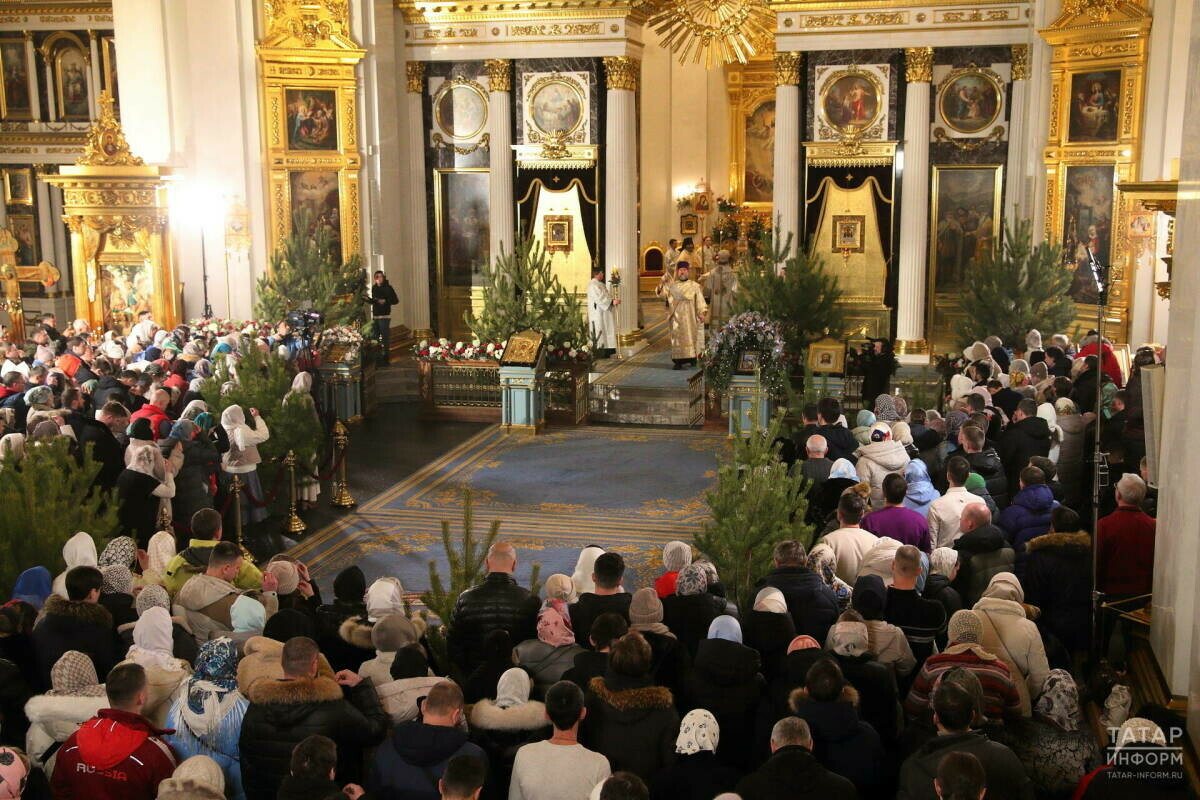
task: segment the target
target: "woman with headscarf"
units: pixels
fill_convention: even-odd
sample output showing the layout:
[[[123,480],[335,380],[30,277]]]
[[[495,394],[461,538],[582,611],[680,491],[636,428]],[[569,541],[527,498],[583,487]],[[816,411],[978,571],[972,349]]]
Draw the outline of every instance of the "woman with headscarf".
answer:
[[[29,728],[25,740],[26,750],[35,766],[43,769],[47,775],[52,775],[57,745],[65,742],[83,723],[96,716],[99,710],[109,706],[104,685],[100,682],[91,658],[81,651],[67,650],[51,668],[51,689],[44,694],[34,696],[25,704],[24,713],[29,722]]]
[[[840,458],[833,462],[829,476],[824,482],[814,487],[809,496],[809,506],[805,519],[820,531],[837,529],[836,512],[841,496],[845,491],[859,483],[854,465],[848,459]],[[828,528],[831,523],[834,528]]]
[[[26,438],[24,434],[18,433],[9,433],[0,438],[0,469],[20,469],[20,462],[24,459]]]
[[[683,689],[683,681],[688,669],[689,657],[685,647],[663,622],[664,616],[663,604],[655,589],[646,586],[634,593],[629,609],[630,630],[636,630],[645,638],[652,651],[652,662],[651,673],[656,685],[663,686],[671,690],[674,696],[679,697]]]
[[[136,621],[137,615],[134,606],[134,579],[129,567],[122,564],[110,564],[100,568],[102,576],[102,583],[99,600],[99,604],[107,609],[112,616],[114,627]]]
[[[180,419],[172,426],[168,441],[177,441],[182,449],[182,465],[175,477],[176,493],[172,501],[172,510],[175,518],[185,522],[190,521],[194,513],[203,508],[213,508],[215,480],[220,464],[220,456],[212,445],[203,437],[199,436],[199,428],[192,419]]]
[[[741,776],[741,772],[717,758],[718,744],[721,740],[721,727],[715,716],[705,709],[693,709],[686,714],[681,721],[675,747],[676,761],[656,774],[648,784],[650,800],[709,800],[725,792],[732,792]],[[725,738],[727,748],[730,741]]]
[[[894,742],[899,734],[902,713],[896,678],[892,667],[879,662],[869,647],[869,632],[859,613],[851,609],[843,613],[830,631],[829,649],[845,677],[858,693],[860,717],[874,728],[886,746]]]
[[[594,592],[595,588],[593,577],[593,570],[596,559],[605,552],[602,547],[590,545],[581,549],[572,577],[576,595]]]
[[[43,419],[35,425],[31,426],[27,442],[34,445],[45,444],[49,443],[60,437],[65,436],[63,428],[55,421],[48,419]]]
[[[894,439],[903,445],[910,458],[914,459],[918,457],[919,451],[915,444],[910,424],[904,420],[900,420],[892,423],[892,434]]]
[[[52,580],[49,570],[41,566],[28,568],[20,574],[14,584],[11,600],[26,602],[39,611],[52,591]]]
[[[1051,442],[1047,457],[1056,464],[1061,458],[1061,446],[1062,432],[1058,425],[1058,419],[1054,404],[1047,402],[1042,402],[1037,407],[1037,416],[1045,420],[1050,431],[1051,437]]]
[[[941,496],[931,481],[926,464],[919,458],[914,458],[907,466],[904,474],[907,484],[907,492],[902,505],[919,513],[924,517],[928,517],[929,508],[933,501]]]
[[[392,613],[402,612],[404,608],[404,589],[398,578],[388,577],[375,580],[360,596],[363,610],[361,614],[348,616],[342,621],[337,630],[338,637],[346,646],[335,651],[339,658],[355,663],[355,670],[365,661],[375,656],[375,649],[370,630],[378,620]],[[352,573],[347,576],[344,588],[347,605],[352,603],[352,599],[358,588],[357,577]]]
[[[759,653],[763,676],[769,682],[773,681],[782,669],[787,646],[796,636],[794,621],[789,613],[783,593],[775,587],[764,587],[756,595],[752,609],[741,614],[741,621],[744,643]]]
[[[1027,617],[1024,605],[1024,591],[1016,575],[1010,572],[1002,572],[994,575],[983,595],[973,608],[983,624],[983,646],[1006,663],[1021,696],[1022,715],[1027,717],[1031,714],[1032,700],[1036,699],[1049,673],[1049,666],[1044,645],[1036,624]]]
[[[312,508],[317,502],[320,491],[320,483],[311,476],[317,472],[317,466],[315,453],[311,458],[297,463],[297,491],[298,501],[302,509]],[[289,391],[283,398],[283,405],[296,405],[308,411],[318,428],[322,425],[311,394],[313,379],[309,372],[302,371],[296,374]]]
[[[1077,509],[1090,492],[1090,482],[1084,480],[1089,471],[1085,464],[1085,456],[1091,445],[1091,437],[1086,435],[1089,425],[1095,420],[1095,414],[1091,413],[1080,415],[1074,401],[1066,397],[1057,399],[1054,405],[1061,441],[1057,466],[1059,480],[1063,488],[1066,505]]]
[[[868,631],[868,649],[875,654],[879,662],[893,667],[898,677],[908,676],[916,665],[916,661],[906,637],[901,629],[883,620],[887,591],[882,578],[876,574],[860,575],[853,588],[852,608],[860,614]]]
[[[855,466],[859,480],[869,484],[871,488],[870,505],[873,510],[881,510],[885,505],[882,487],[883,482],[887,475],[896,472],[903,474],[911,459],[904,446],[893,438],[891,429],[886,423],[878,422],[871,429],[869,443],[859,448],[856,452],[858,459]]]
[[[501,675],[495,688],[495,699],[483,698],[472,707],[469,718],[472,741],[482,748],[487,757],[488,768],[482,798],[507,798],[514,760],[518,749],[525,744],[546,739],[552,732],[544,703],[530,699],[532,682],[528,674],[520,668],[510,668]]]
[[[98,567],[98,555],[94,540],[88,533],[80,531],[67,540],[62,549],[62,554],[65,567],[64,571],[55,577],[52,586],[52,593],[58,595],[63,598],[67,598],[65,579],[66,573],[76,566],[85,566]]]
[[[121,534],[131,536],[144,548],[151,536],[158,531],[160,500],[173,498],[175,491],[173,467],[165,461],[157,447],[138,447],[117,480],[118,519],[121,525]]]
[[[880,394],[875,398],[874,409],[874,415],[877,422],[887,422],[889,425],[902,419],[896,407],[895,398],[889,394]]]
[[[837,600],[839,613],[849,607],[852,595],[852,588],[844,581],[836,575],[837,556],[832,547],[824,543],[817,543],[809,552],[807,556],[807,567],[821,578],[824,583],[832,590]]]
[[[229,439],[231,449],[223,455],[222,466],[226,473],[239,475],[248,495],[241,504],[243,523],[257,523],[267,518],[267,509],[255,505],[255,501],[262,504],[266,500],[256,467],[261,461],[257,446],[269,439],[269,431],[266,423],[255,407],[249,410],[256,425],[252,428],[247,424],[244,411],[239,405],[234,404],[227,407],[221,414],[221,425]]]
[[[173,533],[166,531],[158,531],[150,539],[146,549],[147,555],[147,565],[142,575],[142,581],[144,585],[155,584],[163,585],[168,565],[176,554],[176,540]]]
[[[663,564],[666,571],[656,579],[654,588],[660,598],[666,597],[675,593],[675,584],[678,572],[692,562],[692,552],[690,544],[680,541],[673,541],[665,545],[663,551]]]
[[[709,627],[706,639],[699,644],[692,668],[685,679],[684,707],[689,709],[702,708],[709,710],[717,719],[730,745],[717,755],[720,761],[745,772],[751,766],[756,715],[759,702],[766,688],[766,683],[760,671],[761,661],[758,652],[744,644],[741,628],[737,620],[729,615],[715,617]]]
[[[337,574],[333,582],[334,599],[332,603],[320,605],[316,610],[318,636],[317,641],[321,650],[328,658],[335,671],[346,669],[356,672],[361,665],[370,655],[365,649],[351,644],[339,635],[339,629],[348,619],[366,617],[366,606],[364,600],[367,588],[365,576],[358,565],[350,565]]]
[[[850,431],[859,445],[865,445],[869,443],[871,430],[877,421],[874,413],[867,409],[861,409],[856,416],[856,426]]]
[[[725,601],[707,592],[707,576],[702,566],[693,562],[682,569],[677,577],[675,594],[663,599],[664,624],[687,649],[693,658],[700,643],[706,637],[710,622],[725,611]]]
[[[176,696],[191,674],[191,668],[188,663],[175,657],[173,651],[174,644],[172,622],[169,612],[155,605],[142,613],[134,627],[133,636],[134,643],[127,653],[127,661],[140,664],[144,668],[147,678],[147,700],[141,713],[157,727],[165,727],[167,714]]]
[[[930,569],[921,595],[927,599],[936,600],[943,606],[947,621],[957,611],[963,608],[962,598],[952,584],[958,573],[959,561],[959,552],[949,547],[938,547],[930,554]],[[937,637],[938,648],[944,648],[946,643],[946,634],[944,630]]]
[[[229,800],[243,800],[245,795],[242,788],[239,741],[241,726],[249,701],[238,691],[236,678],[238,658],[234,644],[226,637],[205,642],[200,649],[193,672],[172,704],[167,717],[167,726],[175,731],[170,742],[181,760],[200,755],[207,756],[217,762],[225,776],[226,793]]]
[[[534,682],[534,694],[540,697],[572,667],[575,656],[586,649],[577,644],[568,609],[570,599],[574,594],[574,586],[570,576],[559,573],[550,576],[544,587],[545,600],[538,614],[536,638],[528,639],[517,644],[515,649],[518,664],[530,674]]]

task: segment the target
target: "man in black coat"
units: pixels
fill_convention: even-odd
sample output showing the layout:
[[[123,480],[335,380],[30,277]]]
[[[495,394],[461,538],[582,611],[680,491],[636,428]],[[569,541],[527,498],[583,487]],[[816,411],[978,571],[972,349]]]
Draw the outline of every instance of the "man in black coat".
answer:
[[[859,445],[848,428],[837,423],[842,414],[840,403],[836,399],[826,397],[820,400],[818,404],[818,416],[820,425],[816,432],[825,438],[828,448],[826,456],[831,462],[841,458],[849,459],[853,464],[856,460],[854,453]]]
[[[993,406],[1000,409],[1011,419],[1024,395],[1010,388],[1004,386],[997,380],[988,380],[986,388],[991,396]]]
[[[942,758],[951,753],[969,753],[979,760],[985,772],[988,800],[1034,800],[1033,785],[1015,754],[1005,745],[991,741],[984,732],[970,730],[976,711],[977,699],[973,692],[959,682],[973,679],[977,685],[979,679],[969,673],[958,680],[940,679],[933,693],[932,703],[938,735],[902,763],[897,800],[939,800],[934,784]]]
[[[767,586],[779,589],[783,594],[794,623],[796,635],[810,635],[819,642],[824,642],[829,629],[835,623],[839,613],[837,600],[831,588],[825,584],[821,576],[806,567],[806,553],[802,544],[794,540],[786,540],[776,545],[773,554],[775,567],[759,583],[756,588]]]
[[[770,736],[771,757],[756,771],[746,776],[737,784],[736,793],[744,800],[804,800],[809,797],[815,800],[857,800],[858,794],[849,779],[826,770],[812,754],[813,740],[807,721],[789,716],[775,723]]]
[[[124,371],[118,376],[113,374],[114,367],[105,359],[98,359],[93,363],[93,368],[99,376],[91,394],[92,408],[97,411],[110,401],[119,402],[128,409],[131,409],[132,401],[128,387],[136,382],[136,373],[129,371]]]
[[[1051,434],[1047,421],[1037,415],[1037,405],[1034,400],[1026,398],[1021,401],[1012,417],[1013,422],[1007,428],[997,447],[997,452],[1004,466],[1007,487],[1018,487],[1020,473],[1034,456],[1047,456],[1051,445]]]
[[[541,601],[526,589],[519,586],[513,577],[517,564],[516,549],[508,542],[500,541],[493,544],[489,551],[485,562],[488,573],[482,584],[465,591],[459,596],[452,615],[448,643],[449,656],[464,674],[470,674],[483,660],[483,640],[488,632],[498,629],[507,630],[514,644],[536,636],[536,623]]]
[[[282,782],[289,773],[293,748],[309,736],[317,734],[329,737],[337,744],[339,780],[360,783],[363,750],[380,743],[392,720],[382,707],[371,681],[345,669],[335,675],[319,671],[319,651],[315,641],[300,635],[285,642],[280,658],[284,676],[281,680],[266,678],[252,682],[247,694],[249,702],[241,727],[239,744],[244,788],[247,800],[274,800]]]
[[[968,462],[971,472],[977,473],[984,479],[987,491],[1000,508],[1007,505],[1008,483],[1003,464],[995,449],[986,446],[986,430],[972,424],[963,426],[959,432],[959,443],[963,450],[962,454]]]
[[[971,608],[980,598],[993,576],[1001,572],[1012,571],[1015,561],[1015,553],[1003,531],[992,522],[991,511],[981,502],[974,502],[964,508],[960,518],[960,529],[963,533],[954,543],[953,548],[959,553],[958,570],[952,585],[958,592],[965,608]]]
[[[576,603],[570,604],[569,609],[571,621],[577,644],[586,647],[591,646],[590,638],[590,630],[594,620],[603,613],[617,613],[628,622],[632,594],[622,591],[621,587],[625,565],[622,557],[614,552],[606,552],[599,556],[594,563],[592,576],[596,591],[582,593]]]
[[[111,613],[98,603],[103,580],[100,571],[94,567],[80,566],[68,571],[65,578],[68,600],[52,594],[46,601],[42,614],[35,624],[31,637],[38,665],[38,677],[41,687],[49,688],[51,668],[66,651],[75,649],[91,657],[98,674],[106,674],[120,659],[116,651],[116,639]]]
[[[81,393],[72,387],[63,391],[63,405],[71,410],[66,418],[74,433],[79,446],[78,458],[82,462],[87,445],[91,445],[91,458],[102,465],[94,484],[107,489],[115,487],[117,480],[124,468],[124,446],[116,436],[124,431],[129,422],[129,412],[117,402],[106,404],[95,418],[84,410]]]

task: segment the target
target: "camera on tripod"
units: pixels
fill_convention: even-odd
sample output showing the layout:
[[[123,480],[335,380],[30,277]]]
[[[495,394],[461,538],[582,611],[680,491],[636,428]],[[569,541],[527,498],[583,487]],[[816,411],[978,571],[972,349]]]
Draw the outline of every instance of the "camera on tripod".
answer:
[[[320,332],[324,324],[324,315],[318,311],[310,309],[294,310],[287,314],[285,320],[291,331],[292,335],[302,340],[306,346],[310,346],[316,334]]]

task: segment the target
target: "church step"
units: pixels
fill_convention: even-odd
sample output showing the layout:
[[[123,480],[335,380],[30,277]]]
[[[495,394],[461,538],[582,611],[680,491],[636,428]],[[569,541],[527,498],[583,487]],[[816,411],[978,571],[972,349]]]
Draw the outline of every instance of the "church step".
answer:
[[[419,376],[416,362],[410,358],[403,358],[377,370],[376,375],[376,391],[379,402],[411,401],[419,399]]]
[[[704,411],[702,389],[676,389],[597,385],[591,387],[589,407],[590,422],[597,423],[636,424],[687,427],[702,424]]]

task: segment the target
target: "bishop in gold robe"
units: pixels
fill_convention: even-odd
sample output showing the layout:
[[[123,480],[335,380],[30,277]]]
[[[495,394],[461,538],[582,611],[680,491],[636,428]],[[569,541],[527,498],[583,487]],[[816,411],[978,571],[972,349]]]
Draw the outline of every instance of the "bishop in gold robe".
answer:
[[[661,282],[656,292],[666,298],[670,311],[670,334],[674,369],[679,370],[686,364],[696,366],[699,353],[704,349],[704,325],[707,313],[707,304],[704,299],[702,288],[697,282],[690,280],[690,264],[681,258],[676,267],[675,280]]]

